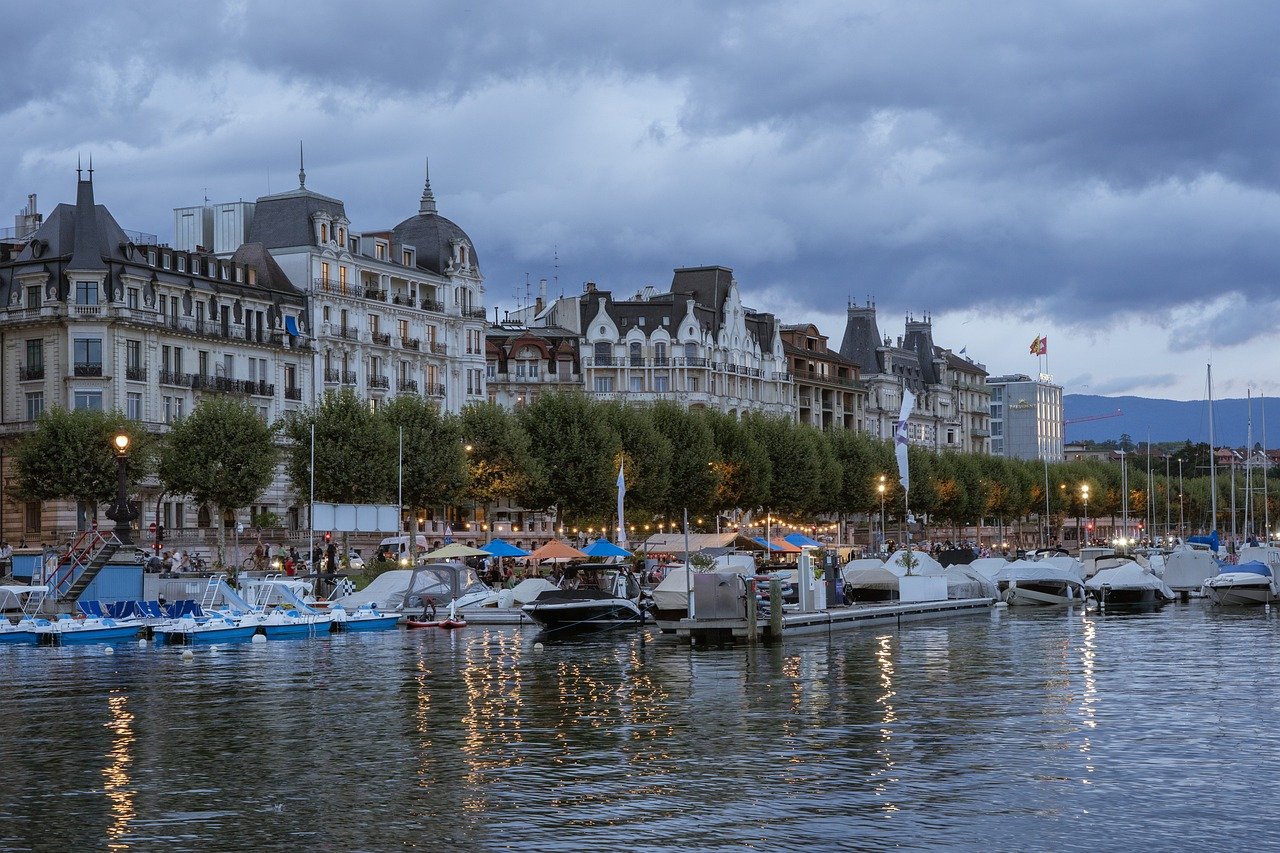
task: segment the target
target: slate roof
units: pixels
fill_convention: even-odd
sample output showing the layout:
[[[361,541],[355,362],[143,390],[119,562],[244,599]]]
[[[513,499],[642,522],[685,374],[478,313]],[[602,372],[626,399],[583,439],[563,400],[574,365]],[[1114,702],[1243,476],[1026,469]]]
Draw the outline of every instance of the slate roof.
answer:
[[[882,339],[878,330],[874,307],[849,306],[846,327],[839,351],[842,356],[858,365],[864,374],[877,374],[885,372],[878,352]]]
[[[723,315],[723,307],[733,276],[731,269],[721,266],[706,266],[702,267],[680,268],[674,270],[670,292],[692,295],[699,306],[709,307],[713,311],[712,332],[718,334],[720,319]]]
[[[416,251],[417,267],[439,275],[446,275],[452,257],[451,242],[459,239],[468,246],[473,267],[479,270],[479,260],[471,239],[458,225],[437,213],[418,213],[395,226],[392,232],[396,243],[413,247]]]
[[[314,245],[316,241],[311,217],[318,212],[325,212],[335,219],[347,219],[343,202],[302,188],[283,193],[257,198],[247,241],[261,243],[268,249],[275,249]]]

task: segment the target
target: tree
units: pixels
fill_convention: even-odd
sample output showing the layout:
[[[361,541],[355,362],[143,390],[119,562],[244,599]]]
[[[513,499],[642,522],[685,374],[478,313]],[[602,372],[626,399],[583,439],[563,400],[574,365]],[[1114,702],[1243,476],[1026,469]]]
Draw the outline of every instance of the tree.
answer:
[[[129,468],[130,481],[133,486],[150,472],[154,459],[154,444],[137,422],[128,420],[121,413],[79,409],[72,411],[56,407],[47,410],[39,417],[35,431],[25,436],[18,442],[15,452],[16,488],[19,495],[28,500],[76,500],[92,505],[115,498],[117,489],[117,464],[112,439],[122,432],[130,437]]]
[[[615,495],[616,469],[613,464],[621,444],[618,435],[606,421],[597,405],[581,392],[543,394],[519,412],[517,419],[529,438],[530,452],[541,468],[538,481],[530,484],[529,495],[535,502],[525,506],[559,506],[563,522],[604,522]]]
[[[441,414],[437,405],[421,397],[406,394],[396,397],[380,410],[380,414],[403,442],[397,451],[403,467],[399,478],[404,504],[409,508],[410,524],[409,556],[411,564],[417,563],[417,538],[419,530],[417,509],[453,503],[463,494],[467,481],[467,461],[461,434],[460,418]]]
[[[673,485],[663,511],[668,517],[677,518],[686,507],[696,513],[710,510],[714,505],[721,478],[713,466],[718,457],[713,434],[706,421],[696,412],[688,410],[677,403],[663,400],[652,406],[653,421],[659,432],[667,439],[672,449],[671,480]]]
[[[225,565],[225,525],[220,522],[227,510],[234,511],[253,502],[271,483],[279,454],[274,441],[276,429],[260,419],[255,407],[245,402],[226,398],[204,398],[189,415],[176,423],[161,445],[158,476],[171,493],[190,495],[197,504],[208,504],[217,508],[218,564]]]
[[[619,438],[620,446],[614,462],[616,467],[624,462],[627,514],[633,510],[641,515],[652,515],[665,506],[672,485],[671,474],[672,449],[670,444],[654,425],[649,409],[626,405],[619,402],[609,402],[601,406],[602,414]]]
[[[530,452],[529,437],[521,428],[515,416],[495,403],[477,402],[465,406],[460,417],[460,428],[463,445],[472,448],[467,452],[468,478],[465,495],[473,504],[486,505],[505,499],[515,500],[528,508],[550,505],[530,501],[530,485],[539,481],[537,464]]]
[[[290,442],[286,458],[286,471],[298,495],[309,495],[311,479],[311,427],[315,430],[315,499],[322,502],[375,504],[390,502],[395,493],[397,469],[397,447],[395,434],[387,420],[378,416],[349,389],[327,392],[315,407],[290,414],[283,422],[283,432]]]
[[[717,455],[713,465],[718,475],[718,486],[710,508],[717,513],[735,509],[752,511],[763,507],[768,498],[772,475],[772,464],[768,454],[753,434],[735,416],[707,408],[701,413],[712,433]]]

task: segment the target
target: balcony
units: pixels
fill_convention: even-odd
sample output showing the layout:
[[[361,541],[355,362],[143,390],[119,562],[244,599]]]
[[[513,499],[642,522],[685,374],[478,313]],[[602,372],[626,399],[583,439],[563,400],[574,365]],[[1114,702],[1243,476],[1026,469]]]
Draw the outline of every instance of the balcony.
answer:
[[[338,383],[341,379],[341,370],[326,368],[324,372],[324,381],[328,383]]]
[[[385,390],[389,388],[389,379],[385,376],[370,376],[367,380],[368,387],[371,389],[380,390]]]
[[[163,385],[168,385],[184,387],[191,387],[192,381],[191,375],[183,373],[166,370],[161,370],[159,374],[159,383]]]
[[[349,340],[358,341],[360,336],[359,330],[354,327],[341,326],[336,331],[340,337]]]
[[[391,342],[391,335],[387,332],[371,332],[371,339],[373,343],[385,346],[389,346]]]
[[[286,400],[291,400],[300,401],[302,392],[300,387],[286,387],[284,390],[284,396]]]
[[[391,304],[415,307],[416,300],[412,297],[408,295],[396,294],[392,295]]]
[[[342,382],[345,385],[355,386],[357,382],[357,376],[355,371],[343,371]]]
[[[701,357],[689,357],[677,357],[672,360],[673,365],[679,367],[691,367],[704,368],[709,365],[709,359]]]
[[[622,366],[623,360],[610,355],[608,356],[595,356],[584,359],[586,366],[593,367],[605,367]]]
[[[387,292],[376,288],[366,288],[364,294],[365,298],[368,299],[378,301],[386,301]]]
[[[487,311],[483,308],[469,308],[462,311],[462,316],[469,318],[483,320],[487,320]]]
[[[29,367],[25,366],[20,366],[19,371],[19,381],[25,381],[40,380],[44,378],[45,373],[43,364]]]
[[[147,368],[134,365],[126,367],[126,379],[130,381],[146,381],[147,377]]]
[[[420,351],[421,347],[421,343],[419,339],[413,338],[402,338],[400,340],[403,348],[415,351]]]
[[[245,383],[245,390],[251,395],[267,397],[274,397],[275,393],[274,383],[270,383],[260,380],[256,382],[250,380]]]
[[[348,285],[343,282],[317,277],[313,279],[313,290],[326,293],[341,295],[355,295],[349,289]]]
[[[634,367],[645,367],[645,359],[641,356],[630,356],[628,360],[629,366]]]
[[[424,310],[443,313],[445,309],[443,303],[437,300],[430,298],[425,298],[421,300],[421,308]]]
[[[78,377],[101,377],[103,374],[103,366],[101,362],[75,362],[73,369],[74,375]]]
[[[653,365],[656,367],[668,367],[670,364],[670,359],[664,356],[662,357],[655,357],[653,360]]]
[[[418,381],[411,379],[401,379],[397,385],[398,392],[418,392]]]
[[[447,355],[447,348],[446,344],[433,341],[429,343],[429,352],[436,355]]]
[[[442,384],[427,384],[424,389],[423,393],[428,396],[439,397],[445,396],[445,386]]]
[[[78,304],[70,305],[72,316],[79,317],[98,317],[102,315],[104,306],[100,305]]]

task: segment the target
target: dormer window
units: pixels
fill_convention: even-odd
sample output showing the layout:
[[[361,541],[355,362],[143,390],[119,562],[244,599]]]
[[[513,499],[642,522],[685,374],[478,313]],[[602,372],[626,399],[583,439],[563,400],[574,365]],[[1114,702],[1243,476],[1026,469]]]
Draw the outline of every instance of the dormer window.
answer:
[[[402,262],[404,266],[409,267],[414,266],[413,250],[403,250]]]
[[[329,238],[328,223],[320,223],[320,243],[327,243]]]
[[[153,267],[156,266],[156,262],[157,258],[155,250],[148,250],[147,259],[148,265]]]
[[[167,253],[163,253],[161,258],[162,262],[162,267],[167,270],[171,268],[171,256]]]
[[[346,233],[344,228],[340,227],[337,230],[337,241],[340,245],[345,244],[346,240]]]
[[[375,258],[378,260],[387,260],[387,244],[381,241],[375,241]]]
[[[256,285],[256,269],[250,266],[247,270],[247,277],[249,285]]]
[[[186,272],[186,260],[185,256],[178,256],[177,261],[177,270],[180,272]]]
[[[235,281],[239,283],[243,281],[243,267],[236,265],[235,268]]]

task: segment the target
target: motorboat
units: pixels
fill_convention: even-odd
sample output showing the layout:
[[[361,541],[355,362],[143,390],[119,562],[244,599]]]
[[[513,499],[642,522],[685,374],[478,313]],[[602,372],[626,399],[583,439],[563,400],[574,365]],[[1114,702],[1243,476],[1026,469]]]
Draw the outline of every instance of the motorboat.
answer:
[[[445,605],[452,602],[460,609],[496,602],[497,598],[492,589],[480,580],[474,569],[458,563],[438,562],[384,572],[363,589],[335,600],[331,606],[341,606],[349,611],[370,604],[381,612],[407,616],[420,613],[427,603]]]
[[[48,588],[42,586],[5,585],[0,587],[0,611],[15,609],[21,610],[21,615],[16,623],[12,622],[0,612],[0,644],[18,644],[32,645],[51,640],[52,626],[50,620],[37,616]]]
[[[1219,564],[1209,551],[1197,548],[1178,547],[1164,557],[1164,570],[1162,578],[1172,591],[1183,596],[1200,595],[1207,580],[1217,576],[1221,570]]]
[[[256,625],[268,639],[289,639],[329,633],[333,626],[332,613],[319,611],[304,601],[303,595],[310,585],[304,581],[282,578],[244,579],[241,590],[245,601],[251,605],[252,611],[235,618],[240,625]]]
[[[59,645],[87,644],[130,640],[136,638],[143,626],[140,622],[133,620],[118,621],[111,618],[74,618],[66,613],[51,622],[49,634],[52,642]]]
[[[909,561],[906,551],[898,551],[883,563],[873,559],[853,560],[842,569],[845,601],[852,604],[887,603],[901,601],[901,579],[907,575],[943,578],[946,585],[946,597],[953,600],[975,598],[995,598],[997,593],[995,585],[984,573],[976,560],[971,563],[955,563],[945,566],[925,552],[912,552]]]
[[[578,577],[589,579],[603,569],[610,569],[598,586],[590,583],[579,587],[546,590],[520,609],[547,631],[600,630],[642,624],[646,614],[639,602],[640,588],[638,580],[631,573],[618,573],[614,567],[594,566],[578,566]]]
[[[384,613],[370,604],[361,605],[350,611],[340,604],[333,604],[328,611],[335,629],[341,632],[368,632],[394,629],[401,617],[399,613]]]
[[[1248,561],[1224,568],[1230,569],[1205,580],[1202,587],[1204,595],[1215,605],[1230,606],[1245,606],[1269,604],[1278,600],[1275,577],[1271,567],[1259,561]]]
[[[1048,560],[1024,560],[1010,562],[991,577],[999,592],[999,598],[1012,606],[1050,606],[1083,603],[1085,597],[1085,586],[1079,575]]]
[[[978,558],[969,564],[969,568],[978,572],[989,579],[993,578],[997,572],[1001,570],[1011,562],[1004,557],[987,557],[985,558]]]
[[[187,616],[170,620],[153,628],[153,634],[158,642],[170,644],[184,644],[203,645],[235,642],[251,639],[258,629],[258,625],[251,622],[244,623],[221,614],[204,617]]]
[[[1097,557],[1094,561],[1095,573],[1085,581],[1086,591],[1104,607],[1155,606],[1174,600],[1175,596],[1166,584],[1151,571],[1150,567],[1128,556],[1110,555]]]

